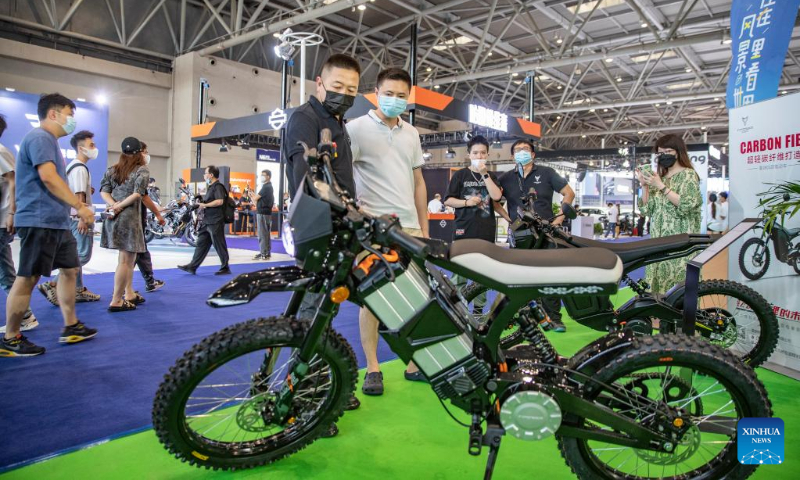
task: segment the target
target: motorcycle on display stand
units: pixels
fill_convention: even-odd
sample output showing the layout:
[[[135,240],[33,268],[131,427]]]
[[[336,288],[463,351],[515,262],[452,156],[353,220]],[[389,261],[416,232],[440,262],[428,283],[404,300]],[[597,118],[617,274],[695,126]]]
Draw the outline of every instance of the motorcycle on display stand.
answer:
[[[512,317],[533,299],[564,289],[590,296],[616,293],[623,268],[622,260],[609,250],[594,248],[553,251],[509,250],[479,239],[448,243],[412,237],[403,232],[395,216],[374,217],[362,211],[334,179],[330,162],[336,152],[326,129],[316,150],[305,150],[310,172],[302,180],[283,229],[285,246],[297,265],[274,267],[238,276],[209,297],[206,303],[217,308],[251,303],[261,292],[293,292],[283,315],[240,322],[214,333],[187,351],[170,369],[156,393],[152,418],[155,431],[166,449],[182,461],[204,468],[243,469],[271,463],[303,449],[322,435],[342,414],[356,386],[357,365],[353,349],[330,325],[346,300],[369,309],[380,320],[379,333],[404,363],[414,360],[449,414],[445,401],[469,415],[465,431],[470,455],[478,455],[488,446],[485,479],[492,475],[501,440],[505,435],[533,442],[554,436],[568,465],[579,478],[651,478],[654,471],[662,478],[747,478],[758,466],[739,464],[736,451],[737,421],[745,417],[769,417],[773,413],[765,389],[752,370],[729,352],[705,341],[678,335],[636,337],[628,330],[613,332],[585,346],[571,359],[559,355],[537,324],[544,314],[537,304],[519,324],[527,343],[506,351],[500,347],[501,334]],[[490,286],[501,296],[486,322],[477,323],[442,268]],[[315,310],[308,321],[296,318],[301,305]],[[357,255],[369,254],[353,268]]]
[[[201,197],[194,196],[187,190],[181,190],[190,199],[188,202],[180,203],[176,200],[169,201],[163,212],[163,216],[166,223],[162,227],[152,212],[148,211],[146,219],[145,239],[148,244],[154,239],[161,239],[166,238],[179,240],[183,238],[190,246],[195,247],[198,233],[199,221],[197,207]]]
[[[792,266],[795,272],[800,276],[800,228],[788,229],[776,221],[772,226],[771,232],[767,233],[763,220],[752,229],[761,231],[758,237],[749,239],[744,242],[739,254],[739,266],[743,275],[751,280],[757,280],[764,276],[770,266],[771,256],[768,245],[771,238],[776,259],[780,262]],[[787,193],[783,199],[788,202],[790,197]]]
[[[572,319],[585,326],[601,331],[616,331],[628,329],[639,335],[650,335],[654,333],[675,333],[683,320],[685,285],[680,283],[663,295],[648,293],[649,285],[643,280],[635,281],[629,277],[630,273],[643,266],[685,256],[708,248],[720,235],[684,234],[624,243],[601,242],[571,235],[537,215],[532,208],[536,193],[531,189],[524,202],[525,206],[518,211],[518,219],[509,226],[511,248],[540,250],[554,247],[558,249],[607,248],[620,257],[623,263],[623,282],[635,292],[636,296],[616,310],[607,295],[584,297],[562,295],[564,307]],[[777,346],[779,335],[779,324],[770,303],[756,291],[737,282],[722,280],[709,280],[698,283],[698,308],[695,325],[696,334],[712,343],[728,349],[744,362],[756,368],[768,359]],[[508,325],[502,339],[502,346],[508,348],[523,341],[523,336],[513,319]],[[462,291],[467,304],[490,288],[479,283],[470,283]],[[563,203],[562,211],[566,217],[575,216],[574,207]],[[523,309],[519,314],[524,315],[527,311]]]

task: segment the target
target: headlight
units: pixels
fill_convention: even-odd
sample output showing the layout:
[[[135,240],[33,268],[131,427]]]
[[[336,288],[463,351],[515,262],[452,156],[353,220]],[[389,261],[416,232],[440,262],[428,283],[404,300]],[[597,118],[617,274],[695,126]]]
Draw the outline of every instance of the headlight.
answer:
[[[284,248],[287,254],[291,255],[293,258],[295,255],[295,247],[293,235],[293,230],[289,222],[285,221],[282,227],[282,240]]]

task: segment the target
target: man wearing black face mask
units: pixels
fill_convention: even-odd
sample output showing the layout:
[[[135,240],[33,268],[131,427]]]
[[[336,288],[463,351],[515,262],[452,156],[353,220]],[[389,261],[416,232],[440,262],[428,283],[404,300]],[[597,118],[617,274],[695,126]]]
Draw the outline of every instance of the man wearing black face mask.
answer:
[[[350,56],[335,53],[323,64],[321,72],[316,81],[316,97],[312,96],[293,112],[285,128],[285,137],[281,148],[282,154],[286,159],[288,170],[287,174],[291,198],[294,198],[297,188],[308,169],[308,165],[303,156],[304,150],[297,142],[303,142],[310,148],[316,147],[320,139],[320,133],[324,128],[329,128],[337,148],[337,155],[332,161],[333,173],[339,185],[355,199],[355,190],[350,143],[342,120],[344,114],[352,105],[358,92],[360,64]]]
[[[280,152],[286,158],[290,198],[294,198],[296,192],[309,168],[304,155],[304,148],[297,143],[302,141],[310,148],[314,148],[319,144],[321,131],[326,128],[331,131],[332,140],[336,145],[336,155],[331,161],[334,176],[339,186],[347,191],[352,198],[356,198],[350,142],[343,120],[344,113],[353,105],[358,88],[361,69],[359,63],[352,57],[341,54],[334,54],[323,64],[321,72],[316,81],[316,96],[311,96],[308,101],[294,111],[285,126],[285,133]],[[310,293],[305,295],[298,313],[298,318],[307,319],[313,316],[322,295]],[[345,410],[352,410],[358,408],[360,403],[356,397],[351,396]],[[338,434],[338,427],[333,423],[323,437],[331,437]]]

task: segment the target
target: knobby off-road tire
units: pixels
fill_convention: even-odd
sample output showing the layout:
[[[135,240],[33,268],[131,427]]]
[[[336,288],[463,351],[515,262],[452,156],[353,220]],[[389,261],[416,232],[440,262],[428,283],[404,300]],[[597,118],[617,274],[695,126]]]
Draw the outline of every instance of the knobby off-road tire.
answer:
[[[740,362],[732,353],[698,338],[675,335],[633,337],[630,345],[608,362],[601,361],[597,369],[587,369],[587,375],[598,382],[610,384],[637,371],[650,371],[670,366],[678,370],[683,366],[701,374],[700,378],[706,380],[710,378],[722,385],[732,397],[737,418],[752,417],[768,417],[772,415],[771,404],[764,388],[751,369]],[[678,475],[661,475],[660,471],[642,476],[618,471],[602,462],[585,440],[557,435],[557,440],[562,456],[575,475],[582,480],[659,478],[709,480],[716,479],[745,479],[753,473],[757,466],[740,464],[737,459],[737,446],[735,440],[729,442],[710,460],[702,457],[703,464],[691,471]],[[578,382],[586,383],[585,398],[592,400],[607,390],[599,384],[576,375]],[[566,414],[563,423],[573,425],[584,425],[585,419],[573,414]],[[622,452],[629,455],[636,450],[625,447]],[[570,366],[576,365],[570,360]],[[696,387],[702,393],[701,387]]]
[[[734,298],[743,303],[753,312],[757,319],[760,329],[756,343],[749,351],[745,351],[729,348],[732,352],[744,362],[755,368],[761,365],[769,358],[776,348],[779,337],[779,326],[777,318],[770,303],[758,292],[737,282],[721,280],[709,280],[700,282],[698,286],[698,322],[704,309],[700,308],[703,297],[710,297],[716,295],[720,295]],[[674,303],[676,308],[683,309],[683,296]]]
[[[749,238],[742,246],[739,255],[739,264],[742,274],[750,280],[757,280],[764,276],[769,267],[771,258],[768,245],[759,238]],[[762,265],[759,270],[752,272],[745,266],[752,263],[755,251],[760,248],[764,249]]]
[[[331,384],[327,395],[311,418],[302,422],[298,420],[282,432],[256,441],[247,449],[238,449],[197,434],[187,426],[185,411],[187,400],[202,380],[224,366],[237,358],[273,347],[284,349],[300,347],[307,331],[309,323],[286,317],[272,317],[249,320],[226,328],[207,337],[184,354],[169,371],[156,393],[152,415],[155,432],[166,449],[181,461],[209,469],[237,470],[268,464],[301,450],[321,436],[343,413],[348,399],[353,395],[357,378],[357,363],[352,350],[343,337],[332,329],[323,334],[316,356],[330,372]],[[247,379],[253,372],[242,371],[240,377]],[[237,408],[235,403],[225,403],[224,408]]]

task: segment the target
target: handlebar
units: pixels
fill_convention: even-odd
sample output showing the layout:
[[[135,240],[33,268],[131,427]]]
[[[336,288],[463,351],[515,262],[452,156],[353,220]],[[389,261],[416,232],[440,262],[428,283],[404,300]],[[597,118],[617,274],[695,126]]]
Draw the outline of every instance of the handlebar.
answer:
[[[374,228],[375,228],[376,239],[381,243],[399,246],[401,249],[406,250],[418,257],[425,257],[429,252],[429,246],[418,239],[404,232],[395,218],[387,216],[383,216],[376,219]]]

